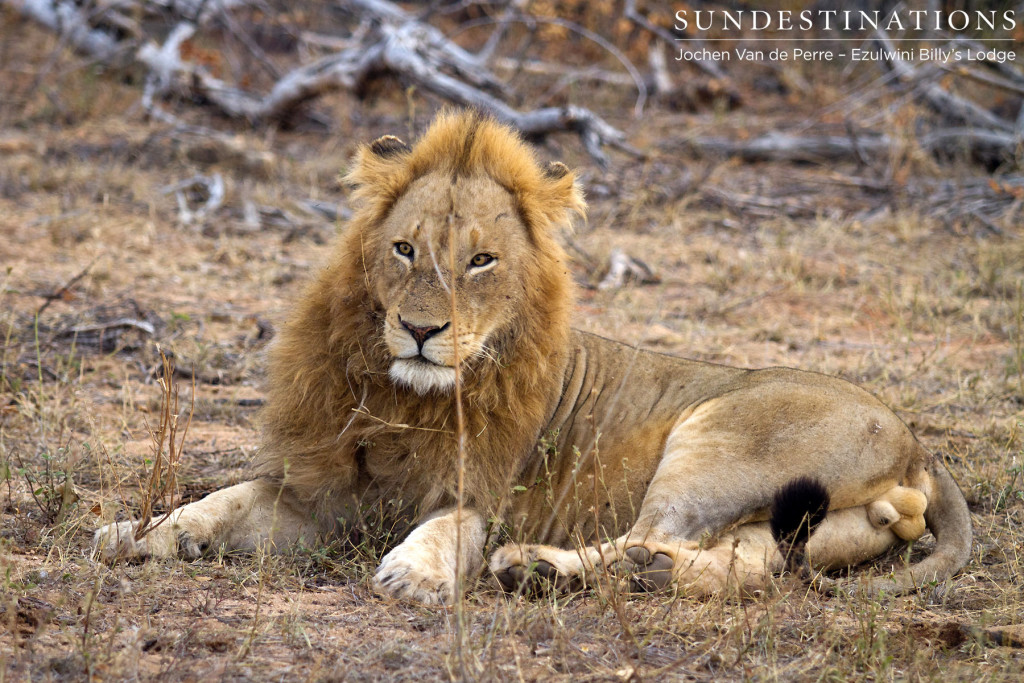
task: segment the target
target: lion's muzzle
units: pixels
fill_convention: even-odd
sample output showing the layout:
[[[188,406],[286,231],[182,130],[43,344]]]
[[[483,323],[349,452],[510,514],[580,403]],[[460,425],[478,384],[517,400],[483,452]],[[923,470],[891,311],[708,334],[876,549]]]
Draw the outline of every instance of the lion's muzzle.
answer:
[[[399,314],[398,319],[403,328],[409,332],[416,344],[420,355],[423,355],[423,346],[428,339],[443,332],[450,327],[450,321],[441,326],[417,326],[403,320]]]

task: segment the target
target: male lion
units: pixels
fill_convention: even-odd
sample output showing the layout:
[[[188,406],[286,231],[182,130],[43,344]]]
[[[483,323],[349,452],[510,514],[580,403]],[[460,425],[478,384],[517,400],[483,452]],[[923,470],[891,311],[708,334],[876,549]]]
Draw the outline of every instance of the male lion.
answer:
[[[951,575],[968,561],[972,527],[964,498],[946,468],[923,448],[897,416],[865,391],[837,378],[785,368],[743,370],[657,354],[570,329],[573,281],[556,232],[585,208],[575,177],[562,163],[541,167],[514,131],[475,113],[442,113],[414,148],[390,136],[360,148],[349,176],[361,207],[340,238],[331,261],[304,293],[269,353],[269,385],[257,479],[227,488],[171,512],[167,521],[136,542],[133,522],[112,523],[95,533],[100,556],[197,556],[214,548],[251,549],[270,540],[276,548],[340,531],[369,501],[398,500],[421,524],[383,558],[372,583],[380,593],[430,603],[454,600],[458,568],[470,577],[483,568],[490,519],[502,521],[517,540],[491,554],[490,569],[507,588],[544,574],[563,583],[585,583],[607,568],[626,573],[640,589],[674,584],[691,593],[761,586],[791,551],[821,568],[853,566],[930,529],[937,540],[932,555],[875,583],[874,588],[901,592]],[[796,532],[802,516],[819,508],[822,520],[809,540]],[[464,508],[455,506],[461,484]]]

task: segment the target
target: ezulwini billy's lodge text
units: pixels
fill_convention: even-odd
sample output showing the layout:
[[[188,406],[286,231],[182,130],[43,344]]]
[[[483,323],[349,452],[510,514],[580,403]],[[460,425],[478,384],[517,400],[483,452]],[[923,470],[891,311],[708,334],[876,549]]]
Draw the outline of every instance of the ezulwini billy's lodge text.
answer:
[[[995,49],[974,50],[947,48],[883,49],[848,48],[840,50],[833,49],[779,48],[768,50],[741,47],[729,50],[704,48],[688,49],[684,47],[676,55],[676,61],[712,60],[720,62],[735,60],[756,62],[771,61],[832,61],[837,59],[869,62],[898,59],[905,61],[929,61],[945,63],[979,61],[1005,63],[1018,61],[1015,51]]]

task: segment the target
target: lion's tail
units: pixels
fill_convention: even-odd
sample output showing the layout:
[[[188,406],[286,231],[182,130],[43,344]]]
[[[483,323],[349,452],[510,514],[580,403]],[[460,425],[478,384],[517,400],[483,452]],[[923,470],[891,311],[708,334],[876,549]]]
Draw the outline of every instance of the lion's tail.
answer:
[[[943,464],[936,460],[926,469],[932,483],[931,493],[925,513],[925,522],[937,540],[933,552],[920,562],[896,571],[890,578],[872,580],[870,591],[893,594],[915,591],[929,583],[942,581],[952,576],[968,562],[971,550],[972,525],[966,500],[952,476]],[[791,482],[778,491],[773,500],[770,522],[771,531],[780,552],[786,560],[786,570],[809,578],[810,570],[805,551],[806,542],[824,518],[829,505],[829,496],[824,486],[815,479],[801,478]]]
[[[773,499],[770,517],[770,530],[781,554],[785,560],[786,571],[809,579],[811,574],[810,566],[806,553],[806,544],[812,534],[826,517],[830,503],[830,497],[826,488],[821,482],[815,479],[802,477],[791,481],[777,491]]]
[[[903,593],[918,589],[929,583],[942,581],[950,577],[967,564],[971,553],[972,525],[967,504],[963,494],[950,473],[942,463],[935,460],[928,470],[932,480],[932,493],[925,512],[926,525],[937,540],[933,552],[923,560],[896,572],[890,580],[873,583],[872,588],[876,591],[884,591],[892,593]]]

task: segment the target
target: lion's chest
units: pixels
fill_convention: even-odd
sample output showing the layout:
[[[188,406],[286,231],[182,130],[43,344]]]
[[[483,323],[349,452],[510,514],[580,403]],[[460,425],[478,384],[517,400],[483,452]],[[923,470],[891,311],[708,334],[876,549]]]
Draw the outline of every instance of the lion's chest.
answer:
[[[361,478],[386,494],[402,495],[406,503],[419,504],[428,499],[435,499],[451,488],[454,475],[451,459],[442,455],[451,449],[438,438],[424,438],[411,428],[400,428],[391,430],[376,430],[360,442],[361,456]]]

